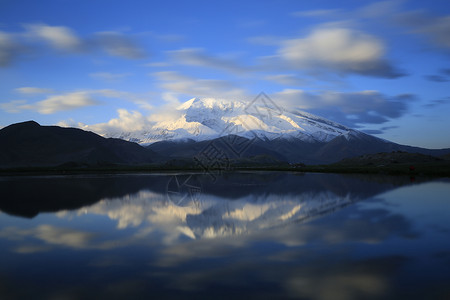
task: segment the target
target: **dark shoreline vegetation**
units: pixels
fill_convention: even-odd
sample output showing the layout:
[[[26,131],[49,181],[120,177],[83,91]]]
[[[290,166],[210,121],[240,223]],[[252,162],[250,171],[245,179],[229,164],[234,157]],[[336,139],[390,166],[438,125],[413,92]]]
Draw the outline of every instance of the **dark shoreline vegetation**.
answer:
[[[226,172],[235,172],[250,171],[254,172],[263,171],[273,171],[307,173],[327,173],[350,174],[373,174],[396,175],[422,176],[433,177],[450,177],[450,160],[441,160],[435,162],[413,163],[394,163],[387,165],[376,165],[372,164],[364,165],[340,163],[323,165],[283,164],[263,165],[231,166],[225,169],[217,168],[205,169],[199,166],[155,165],[112,165],[114,164],[102,165],[64,166],[46,167],[27,167],[0,169],[0,176],[50,175],[104,174],[139,173],[156,173],[160,172],[175,173],[180,172],[209,173],[216,175]]]

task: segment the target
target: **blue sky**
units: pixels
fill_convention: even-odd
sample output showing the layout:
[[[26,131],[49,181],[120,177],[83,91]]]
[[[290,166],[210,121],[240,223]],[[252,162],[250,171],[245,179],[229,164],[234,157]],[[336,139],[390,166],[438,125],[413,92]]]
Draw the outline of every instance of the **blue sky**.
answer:
[[[32,119],[40,123],[87,127],[97,124],[130,130],[138,129],[143,122],[151,123],[159,118],[170,117],[169,110],[193,97],[227,98],[250,101],[262,91],[269,95],[278,105],[286,109],[298,108],[398,143],[431,148],[450,147],[450,58],[450,4],[446,1],[324,1],[120,1],[104,0],[82,1],[62,0],[42,1],[0,0],[0,126]]]

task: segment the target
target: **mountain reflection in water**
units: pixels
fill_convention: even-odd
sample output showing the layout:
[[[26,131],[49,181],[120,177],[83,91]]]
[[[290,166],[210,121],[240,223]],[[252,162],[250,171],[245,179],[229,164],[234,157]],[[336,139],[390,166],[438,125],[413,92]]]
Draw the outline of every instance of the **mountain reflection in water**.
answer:
[[[131,298],[136,297],[179,298],[291,298],[314,299],[352,299],[445,296],[449,294],[450,272],[445,266],[450,262],[450,244],[448,240],[450,208],[447,197],[450,191],[450,183],[444,180],[428,182],[403,177],[309,174],[262,173],[226,173],[214,180],[206,174],[173,174],[94,176],[8,177],[0,178],[0,187],[4,195],[0,203],[0,263],[0,298],[66,298]]]

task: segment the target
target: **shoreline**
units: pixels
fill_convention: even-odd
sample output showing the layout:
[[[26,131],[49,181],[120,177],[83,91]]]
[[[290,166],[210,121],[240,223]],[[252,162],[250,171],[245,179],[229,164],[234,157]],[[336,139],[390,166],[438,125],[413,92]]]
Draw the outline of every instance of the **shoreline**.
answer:
[[[238,166],[225,169],[214,169],[206,170],[202,168],[182,167],[175,167],[144,165],[136,165],[92,166],[72,168],[56,167],[32,167],[10,168],[0,169],[0,177],[5,176],[25,176],[32,175],[36,176],[55,175],[72,175],[95,174],[129,174],[152,173],[178,173],[183,172],[200,173],[209,173],[218,174],[226,172],[253,171],[251,172],[266,171],[288,172],[303,173],[325,173],[348,174],[369,174],[392,175],[422,176],[435,177],[450,177],[450,161],[444,161],[437,163],[395,164],[384,166],[338,165],[340,164],[320,165],[290,166]],[[413,170],[410,169],[411,165],[414,166]]]

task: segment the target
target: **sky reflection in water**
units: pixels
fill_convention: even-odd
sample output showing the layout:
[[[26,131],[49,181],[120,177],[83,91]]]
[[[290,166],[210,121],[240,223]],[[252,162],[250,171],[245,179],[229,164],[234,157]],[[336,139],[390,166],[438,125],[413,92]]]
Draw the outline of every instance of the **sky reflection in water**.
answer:
[[[402,297],[420,298],[448,297],[450,293],[450,236],[450,184],[448,180],[416,181],[401,177],[336,175],[332,174],[239,173],[222,175],[214,182],[206,175],[134,175],[1,178],[0,186],[5,195],[0,203],[0,298],[77,298],[116,298],[150,296],[158,298],[274,298],[341,299],[397,298]]]

